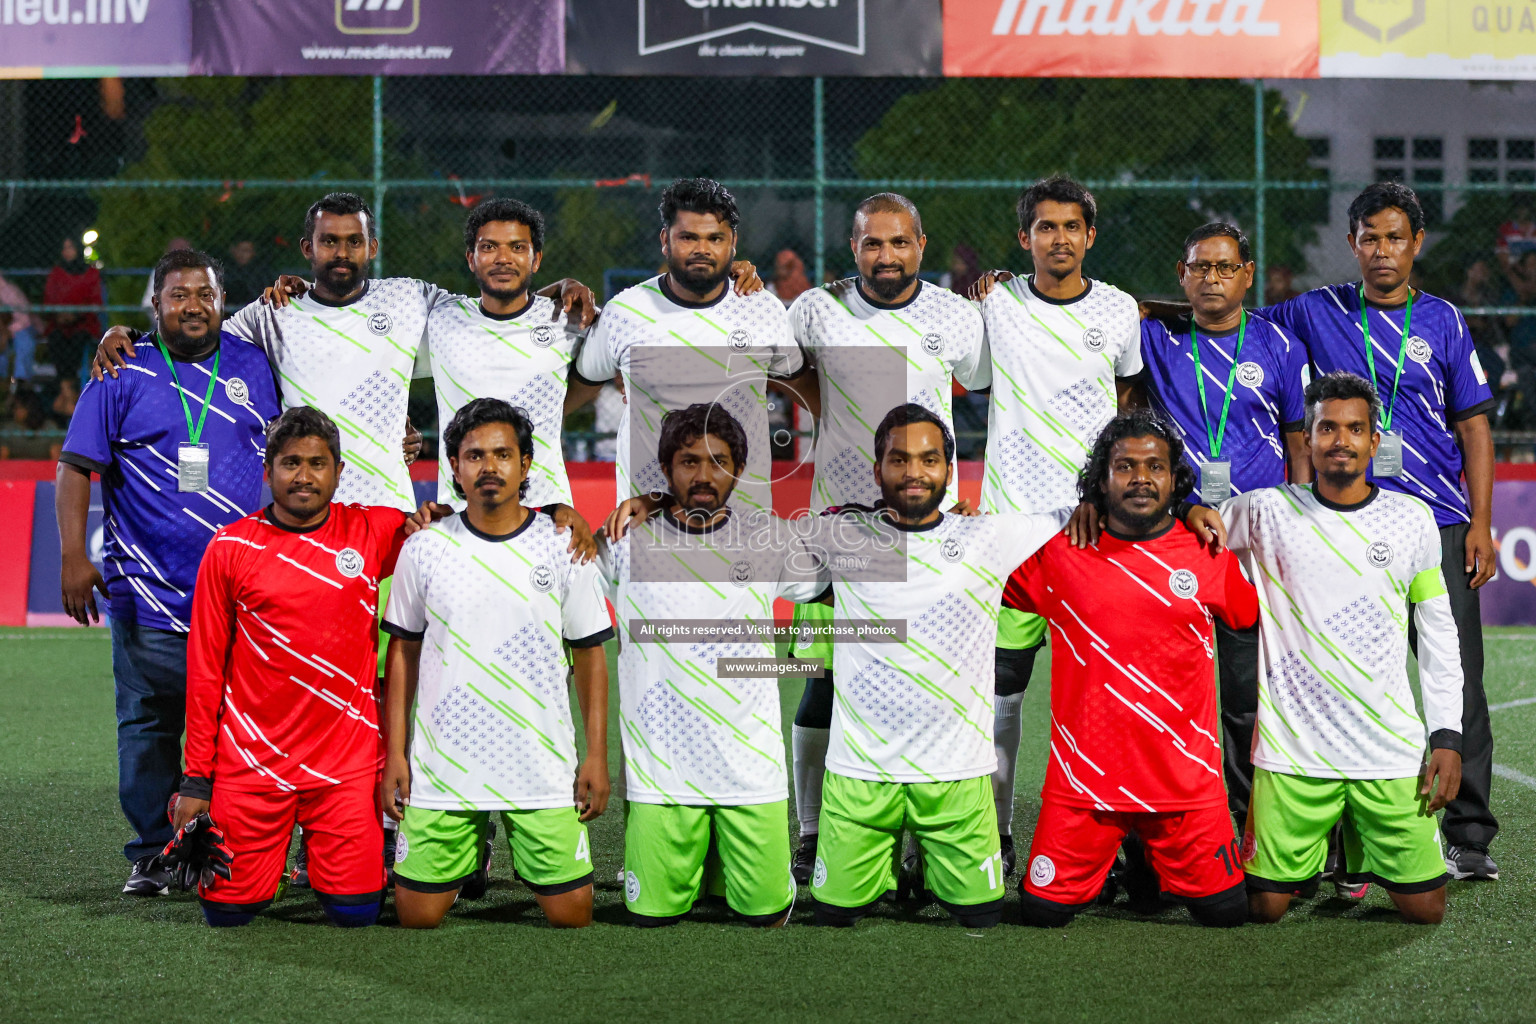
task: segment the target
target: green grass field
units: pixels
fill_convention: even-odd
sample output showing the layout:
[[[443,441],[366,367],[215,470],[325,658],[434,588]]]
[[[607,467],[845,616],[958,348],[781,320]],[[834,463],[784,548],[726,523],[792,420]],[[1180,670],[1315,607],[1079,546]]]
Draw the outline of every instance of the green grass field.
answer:
[[[299,1022],[365,1018],[416,1022],[508,1020],[948,1020],[1269,1022],[1389,1020],[1532,1021],[1536,1012],[1536,701],[1494,711],[1499,774],[1492,792],[1504,829],[1495,849],[1505,880],[1491,884],[1452,883],[1447,923],[1435,929],[1402,926],[1377,888],[1359,906],[1321,895],[1278,925],[1214,933],[1195,928],[1181,909],[1143,920],[1119,908],[1089,912],[1063,931],[1042,932],[1011,925],[969,934],[934,908],[908,915],[892,908],[853,931],[814,929],[803,896],[790,928],[767,934],[713,917],[656,932],[626,927],[620,887],[621,824],[617,805],[592,828],[600,923],[574,934],[545,928],[529,891],[511,882],[504,850],[487,900],[460,906],[436,933],[407,933],[389,926],[357,931],[331,929],[308,894],[290,894],[249,928],[225,931],[207,929],[191,896],[144,900],[118,895],[127,870],[119,850],[128,835],[117,806],[109,643],[101,630],[0,631],[0,789],[10,801],[0,827],[0,1020]],[[1491,630],[1488,642],[1488,692],[1494,705],[1536,697],[1536,630]],[[1047,682],[1039,670],[1028,699],[1016,835],[1029,836],[1045,761]],[[786,733],[799,685],[785,692]]]

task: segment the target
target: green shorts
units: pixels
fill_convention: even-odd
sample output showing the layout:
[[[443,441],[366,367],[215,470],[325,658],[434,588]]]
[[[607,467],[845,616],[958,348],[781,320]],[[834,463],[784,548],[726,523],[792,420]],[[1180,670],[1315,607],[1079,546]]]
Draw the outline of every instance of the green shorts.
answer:
[[[812,889],[816,901],[841,908],[860,908],[873,903],[896,885],[895,866],[901,854],[899,843],[903,828],[911,832],[918,844],[923,861],[925,886],[943,905],[957,907],[974,907],[1004,898],[999,835],[990,776],[934,783],[888,783],[855,779],[829,772],[825,775],[819,837]]]
[[[1038,615],[1009,608],[1000,608],[997,647],[1014,650],[1023,650],[1041,645],[1044,641],[1047,628],[1046,620]]]
[[[812,638],[801,638],[797,632],[791,642],[789,652],[794,658],[802,660],[821,660],[830,672],[832,664],[833,650],[832,641],[824,636]],[[793,623],[795,627],[830,624],[834,616],[834,607],[819,602],[794,605]]]
[[[787,799],[763,804],[732,806],[686,806],[628,802],[625,832],[625,899],[630,912],[640,917],[662,919],[684,916],[705,892],[718,893],[721,879],[727,906],[750,920],[763,922],[780,917],[792,906],[796,887],[791,873]]]
[[[1440,888],[1448,880],[1435,817],[1425,812],[1417,792],[1418,778],[1367,780],[1299,777],[1256,768],[1241,855],[1249,887],[1260,891],[1291,892],[1318,876],[1325,866],[1329,831],[1342,819],[1342,855],[1347,879],[1353,883],[1375,881],[1388,891],[1412,894]]]
[[[394,870],[397,884],[412,891],[435,893],[457,890],[479,868],[481,851],[490,829],[491,814],[500,814],[518,876],[538,895],[558,895],[592,883],[593,871],[587,830],[574,807],[503,811],[455,811],[407,807],[398,831]]]

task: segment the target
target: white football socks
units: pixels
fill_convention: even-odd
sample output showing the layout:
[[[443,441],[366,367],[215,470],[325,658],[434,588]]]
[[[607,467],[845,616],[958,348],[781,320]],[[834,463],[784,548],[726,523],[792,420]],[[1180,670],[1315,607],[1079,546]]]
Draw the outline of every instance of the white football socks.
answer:
[[[793,773],[796,809],[801,836],[818,834],[819,818],[821,808],[826,757],[831,729],[820,729],[793,725],[792,730]]]
[[[1016,771],[1022,728],[1021,708],[1024,692],[1010,695],[994,695],[994,742],[997,764],[992,780],[999,831],[1001,835],[1011,835],[1013,819]]]

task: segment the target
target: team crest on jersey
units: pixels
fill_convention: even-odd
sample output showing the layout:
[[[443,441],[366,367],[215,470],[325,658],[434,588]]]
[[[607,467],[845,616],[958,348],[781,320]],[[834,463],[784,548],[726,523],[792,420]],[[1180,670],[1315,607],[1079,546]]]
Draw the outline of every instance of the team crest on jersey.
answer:
[[[930,332],[923,336],[920,343],[923,350],[930,355],[937,356],[943,352],[945,342],[941,334],[934,332]]]
[[[529,581],[531,586],[540,593],[548,593],[554,585],[554,573],[550,566],[541,564],[534,567],[529,574]]]
[[[547,325],[541,325],[532,329],[531,334],[531,338],[534,344],[541,348],[548,348],[553,342],[555,337],[553,328]]]
[[[1248,361],[1238,365],[1236,372],[1236,380],[1243,386],[1256,389],[1263,384],[1265,375],[1262,367],[1256,362]]]
[[[746,587],[752,582],[754,575],[754,569],[752,563],[747,560],[739,560],[730,566],[729,574],[730,582],[737,587]]]
[[[632,871],[627,871],[625,877],[625,893],[627,901],[631,903],[635,902],[639,899],[641,890],[641,884],[636,874]]]
[[[389,314],[383,311],[378,311],[369,316],[367,321],[368,329],[374,334],[380,336],[387,335],[392,328],[393,322]]]
[[[1432,357],[1432,348],[1426,340],[1418,336],[1412,336],[1409,340],[1406,349],[1408,357],[1421,365],[1428,364]]]
[[[338,572],[350,579],[358,577],[364,569],[364,560],[362,555],[353,548],[347,547],[338,552],[335,559],[335,566]]]
[[[1168,584],[1170,591],[1179,598],[1188,599],[1194,598],[1198,591],[1198,577],[1189,569],[1182,568],[1174,571],[1169,577]]]
[[[248,401],[250,396],[247,384],[241,378],[231,377],[225,384],[225,396],[232,404],[245,405]]]
[[[1047,886],[1053,882],[1056,875],[1056,868],[1051,858],[1043,854],[1038,854],[1030,863],[1030,879],[1036,886],[1043,887]]]
[[[744,351],[752,344],[752,336],[750,332],[744,329],[737,329],[730,332],[727,340],[730,347],[736,351]]]
[[[941,557],[946,561],[953,564],[961,561],[964,556],[964,546],[957,538],[948,538],[941,543],[940,551]]]
[[[1369,545],[1366,551],[1366,556],[1370,565],[1379,569],[1383,569],[1390,565],[1393,560],[1394,554],[1392,547],[1387,541],[1379,540]]]
[[[1254,832],[1250,831],[1245,831],[1240,848],[1240,859],[1245,864],[1253,860],[1256,854],[1256,840]]]
[[[408,838],[404,830],[402,829],[396,831],[396,843],[394,853],[394,859],[395,863],[399,863],[403,861],[407,858],[409,850],[409,845]]]
[[[818,888],[825,886],[827,879],[827,870],[825,862],[822,858],[818,856],[815,861],[813,879],[813,885]]]
[[[1092,352],[1100,352],[1104,349],[1106,342],[1105,332],[1099,327],[1089,327],[1082,334],[1082,344]]]

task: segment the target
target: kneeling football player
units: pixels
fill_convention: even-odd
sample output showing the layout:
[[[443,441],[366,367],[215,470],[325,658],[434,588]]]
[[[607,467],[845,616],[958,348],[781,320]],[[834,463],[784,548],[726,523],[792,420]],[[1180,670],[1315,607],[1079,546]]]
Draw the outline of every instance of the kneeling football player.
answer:
[[[609,596],[627,624],[618,667],[627,787],[624,891],[633,922],[646,927],[679,921],[705,892],[708,853],[717,852],[728,907],[753,925],[779,926],[788,918],[795,893],[786,823],[788,793],[777,678],[766,676],[723,676],[724,659],[774,658],[773,636],[745,633],[747,623],[772,624],[774,599],[808,602],[826,589],[810,556],[797,559],[785,520],[735,514],[728,503],[747,456],[747,435],[736,419],[720,406],[698,403],[662,418],[657,458],[671,494],[662,507],[601,547],[600,565]],[[689,636],[672,641],[647,634],[646,623],[661,619],[695,620]]]
[[[1079,481],[1080,496],[1104,518],[1105,528],[1093,544],[1077,548],[1064,535],[1054,538],[1013,574],[1004,593],[1005,606],[1043,615],[1059,648],[1052,658],[1050,758],[1027,866],[1020,883],[1023,923],[1051,927],[1065,925],[1099,895],[1123,839],[1132,832],[1140,838],[1163,893],[1186,905],[1198,924],[1240,926],[1247,918],[1246,890],[1221,775],[1221,752],[1218,742],[1212,615],[1236,630],[1251,627],[1258,617],[1257,597],[1229,550],[1212,557],[1198,534],[1170,513],[1174,502],[1189,493],[1193,480],[1178,433],[1152,412],[1138,410],[1112,419],[1096,441]]]
[[[593,869],[586,824],[604,811],[609,793],[606,738],[608,679],[603,643],[613,636],[596,563],[574,564],[551,516],[521,504],[533,455],[532,427],[525,413],[498,399],[476,399],[461,408],[441,435],[456,487],[467,503],[465,510],[413,535],[400,553],[383,627],[390,635],[386,679],[386,766],[380,790],[386,812],[400,821],[395,864],[395,904],[403,927],[437,927],[478,865],[492,813],[500,813],[518,874],[533,892],[551,925],[579,928],[592,923]],[[567,685],[568,645],[587,744],[585,758],[578,757]]]
[[[198,573],[188,655],[186,775],[174,813],[176,828],[206,810],[223,831],[234,858],[229,875],[199,889],[205,918],[214,926],[244,925],[276,896],[295,822],[306,834],[312,888],[332,922],[347,927],[375,922],[385,886],[377,784],[384,753],[374,692],[379,581],[391,574],[406,534],[407,515],[393,508],[331,503],[342,467],[338,429],[324,413],[306,406],[285,411],[267,430],[265,462],[273,504],[216,531]],[[210,491],[187,500],[218,498]]]

